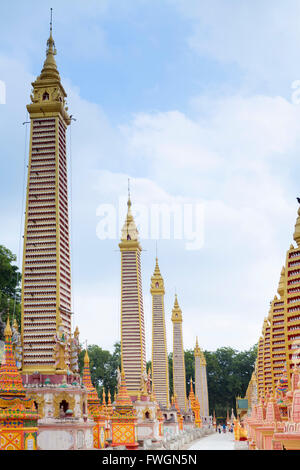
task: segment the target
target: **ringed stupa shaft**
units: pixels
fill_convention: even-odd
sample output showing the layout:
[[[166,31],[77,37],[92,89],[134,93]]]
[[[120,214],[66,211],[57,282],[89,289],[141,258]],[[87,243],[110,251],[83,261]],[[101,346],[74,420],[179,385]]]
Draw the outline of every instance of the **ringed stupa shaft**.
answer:
[[[152,295],[152,383],[153,383],[158,403],[169,409],[169,374],[168,361],[165,320],[164,299],[165,290],[164,289],[164,282],[160,272],[157,257],[153,276],[151,278],[151,287],[150,291]]]
[[[182,312],[178,304],[177,295],[175,295],[175,299],[174,306],[172,311],[173,333],[173,392],[175,397],[177,397],[178,407],[179,405],[180,410],[185,411],[187,410],[186,381],[185,363],[183,342],[182,327]]]
[[[144,316],[143,303],[141,271],[141,261],[140,257],[142,248],[139,242],[138,230],[131,212],[131,201],[129,196],[127,205],[128,209],[126,219],[122,230],[121,239],[119,246],[121,254],[121,352],[122,370],[125,375],[127,390],[133,400],[137,397],[138,393],[143,387],[147,380],[146,365]]]
[[[38,371],[51,374],[55,372],[55,360],[53,354],[55,343],[54,337],[59,327],[63,329],[66,336],[71,337],[71,278],[69,232],[68,197],[66,138],[66,130],[71,121],[66,104],[66,93],[62,85],[55,60],[56,51],[52,33],[52,24],[51,24],[45,60],[41,73],[32,84],[31,102],[27,107],[30,118],[30,141],[23,254],[22,285],[22,333],[23,356],[22,373],[28,374]]]

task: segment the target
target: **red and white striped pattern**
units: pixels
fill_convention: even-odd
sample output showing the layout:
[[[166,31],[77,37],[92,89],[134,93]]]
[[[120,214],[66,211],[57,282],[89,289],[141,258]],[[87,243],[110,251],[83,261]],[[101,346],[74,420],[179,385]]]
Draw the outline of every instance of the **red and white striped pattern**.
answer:
[[[138,248],[131,250],[121,250],[122,265],[121,282],[121,335],[122,363],[125,374],[127,390],[130,392],[140,390],[142,373],[146,370],[145,337],[145,333],[143,303],[141,274],[140,255],[140,250]]]
[[[168,360],[165,327],[164,302],[163,294],[152,294],[152,349],[152,381],[157,401],[164,406],[169,406],[169,389],[168,366]]]
[[[180,409],[186,411],[186,380],[185,365],[183,344],[182,329],[182,322],[173,322],[173,384],[174,392],[177,396],[177,401]]]
[[[66,127],[61,118],[57,117],[38,118],[31,120],[31,136],[30,157],[28,175],[26,224],[25,224],[23,260],[24,266],[22,291],[23,299],[22,311],[23,319],[23,368],[43,366],[53,366],[54,362],[53,358],[54,336],[56,332],[56,315],[59,310],[67,334],[71,335],[71,284],[68,208],[66,141]]]

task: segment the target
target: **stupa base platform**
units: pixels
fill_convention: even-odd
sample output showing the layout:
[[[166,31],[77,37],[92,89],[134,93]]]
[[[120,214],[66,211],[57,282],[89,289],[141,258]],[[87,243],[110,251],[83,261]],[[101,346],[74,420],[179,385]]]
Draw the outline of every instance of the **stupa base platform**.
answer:
[[[94,423],[89,420],[88,422],[84,422],[70,419],[64,419],[50,420],[46,423],[38,422],[37,450],[90,450],[94,449],[93,440],[93,431]]]
[[[146,400],[138,399],[132,403],[136,411],[137,423],[136,427],[137,429],[137,440],[140,441],[147,439],[160,440],[161,438],[159,431],[159,421],[157,418],[157,403],[154,401],[150,401],[148,396]]]
[[[37,447],[40,450],[76,450],[93,449],[93,429],[96,423],[92,420],[88,419],[87,394],[87,390],[80,385],[79,376],[71,374],[49,374],[35,373],[22,376],[24,387],[28,396],[34,400],[39,415],[38,424]]]

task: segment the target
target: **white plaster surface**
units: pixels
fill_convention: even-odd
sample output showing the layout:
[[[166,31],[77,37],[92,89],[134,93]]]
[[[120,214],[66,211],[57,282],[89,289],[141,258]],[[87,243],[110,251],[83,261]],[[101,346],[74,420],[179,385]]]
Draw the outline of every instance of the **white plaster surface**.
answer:
[[[214,433],[204,437],[193,443],[189,450],[234,450],[234,433],[221,433],[221,434],[214,432]]]
[[[67,431],[61,430],[47,430],[39,432],[37,440],[38,445],[41,450],[68,450],[73,444],[73,438],[72,433]]]

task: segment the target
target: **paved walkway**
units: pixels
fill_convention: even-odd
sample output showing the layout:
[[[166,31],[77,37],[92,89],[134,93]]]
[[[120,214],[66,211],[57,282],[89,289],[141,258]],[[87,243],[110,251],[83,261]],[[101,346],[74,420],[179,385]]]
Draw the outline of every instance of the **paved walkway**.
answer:
[[[220,434],[215,432],[212,434],[204,437],[193,443],[191,447],[188,448],[188,450],[234,450],[234,433],[222,433]]]

